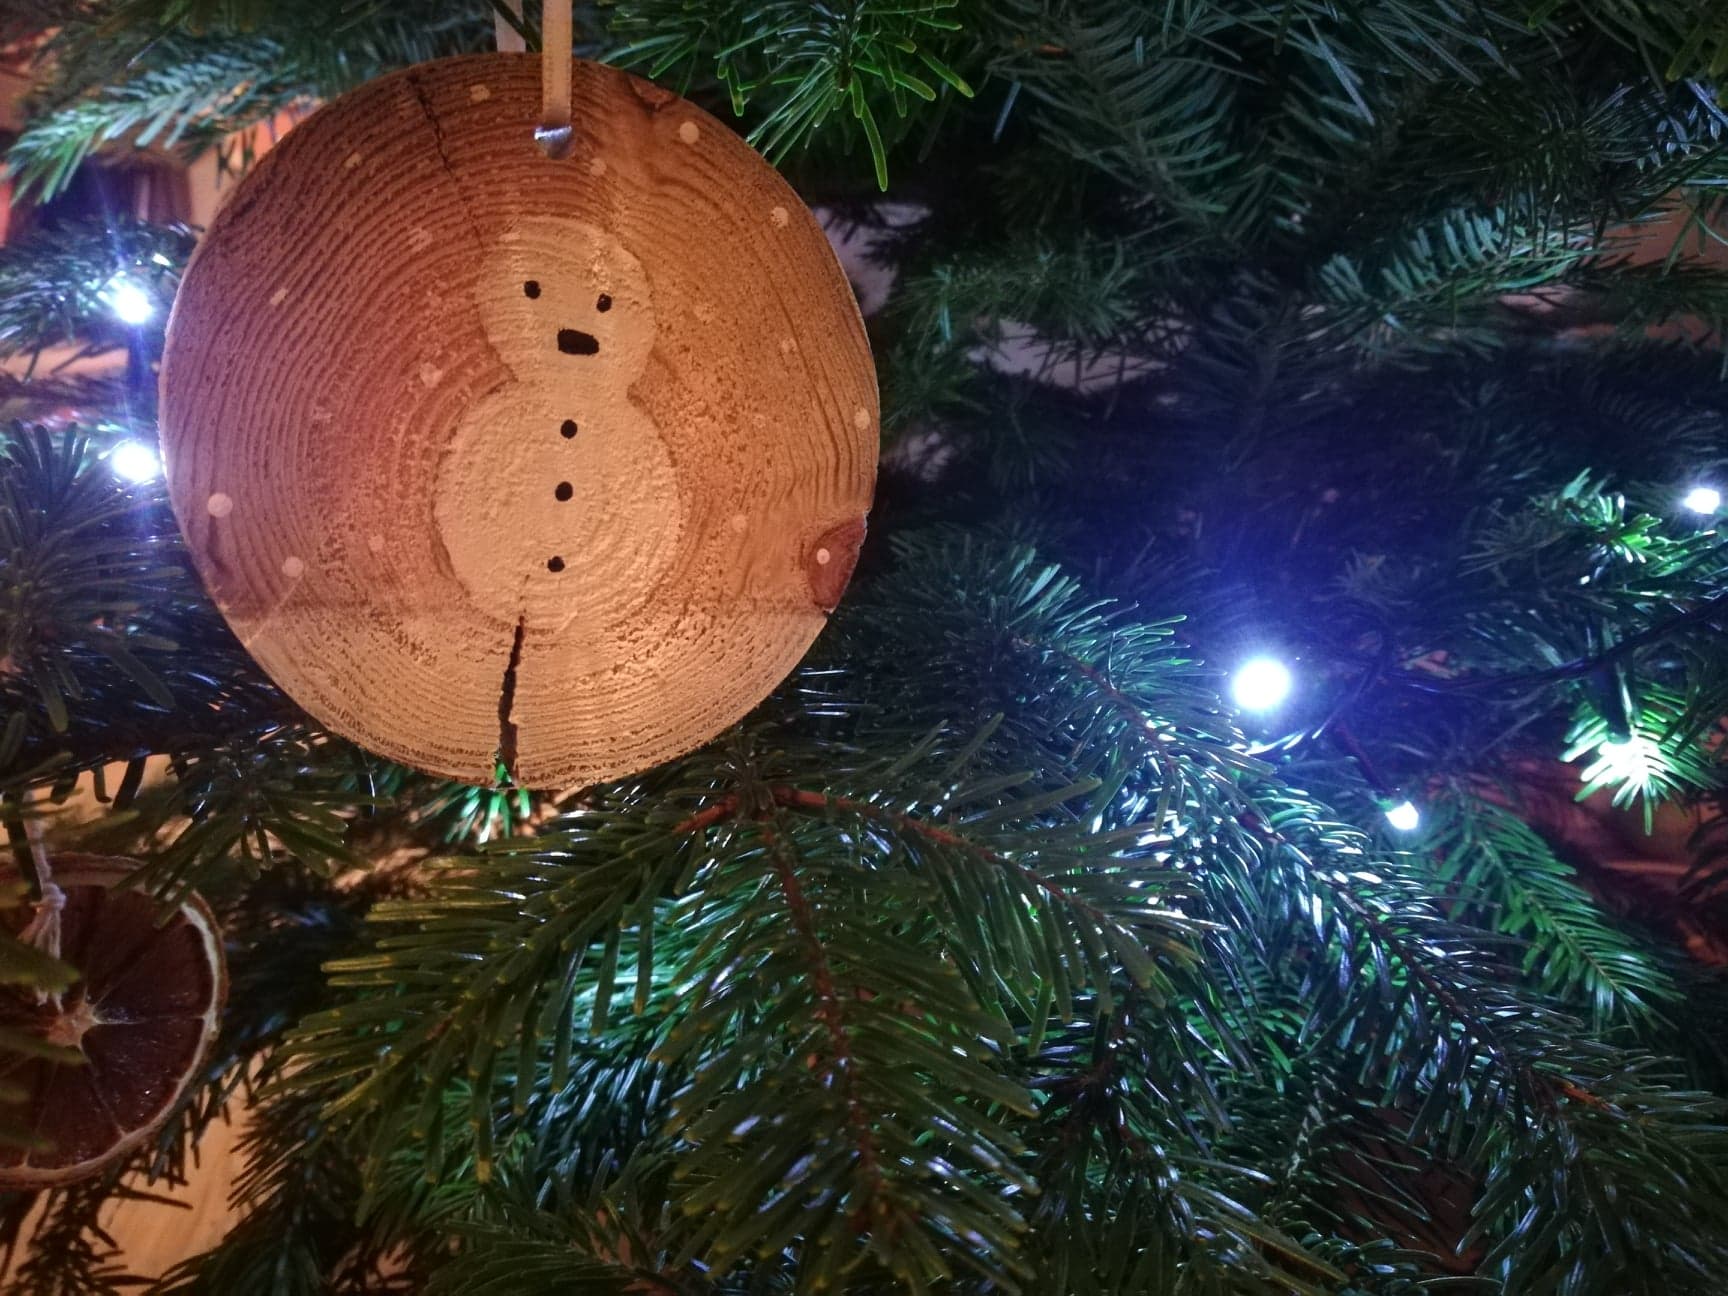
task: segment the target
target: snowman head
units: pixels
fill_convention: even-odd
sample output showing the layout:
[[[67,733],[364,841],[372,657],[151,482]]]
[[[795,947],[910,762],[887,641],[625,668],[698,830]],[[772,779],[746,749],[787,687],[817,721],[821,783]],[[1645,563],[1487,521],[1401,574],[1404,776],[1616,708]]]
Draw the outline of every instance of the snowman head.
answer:
[[[642,373],[654,342],[655,326],[647,279],[639,262],[614,236],[592,225],[568,219],[532,218],[521,221],[484,265],[477,294],[482,326],[489,340],[520,381],[563,387],[574,384],[588,390],[628,383]]]

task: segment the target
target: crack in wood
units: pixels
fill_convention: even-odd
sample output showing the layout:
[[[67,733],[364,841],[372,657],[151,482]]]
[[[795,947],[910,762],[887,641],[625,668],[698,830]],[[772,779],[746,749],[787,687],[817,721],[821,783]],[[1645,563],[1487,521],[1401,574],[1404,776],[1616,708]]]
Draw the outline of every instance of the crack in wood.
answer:
[[[499,738],[497,758],[510,782],[516,782],[516,769],[518,728],[512,717],[518,670],[524,645],[526,618],[525,612],[517,621],[510,655],[502,681],[499,703]]]
[[[435,111],[429,94],[417,73],[409,72],[405,80],[432,134],[432,144],[441,168],[450,181],[453,195],[478,249],[482,250],[487,246],[487,242],[467,200],[461,175],[457,171],[448,152],[444,125]]]

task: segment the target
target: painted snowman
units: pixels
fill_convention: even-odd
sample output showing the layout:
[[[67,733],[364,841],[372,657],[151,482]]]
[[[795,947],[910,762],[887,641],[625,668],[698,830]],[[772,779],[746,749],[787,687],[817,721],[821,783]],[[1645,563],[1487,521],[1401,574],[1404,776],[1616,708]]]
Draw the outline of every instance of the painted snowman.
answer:
[[[686,511],[670,454],[654,423],[631,400],[630,389],[648,362],[657,332],[647,279],[635,257],[613,236],[588,224],[562,220],[523,220],[485,261],[475,282],[481,328],[511,376],[465,411],[439,469],[434,511],[437,528],[457,578],[480,607],[520,632],[555,636],[579,618],[589,628],[626,619],[645,601],[678,552]]]

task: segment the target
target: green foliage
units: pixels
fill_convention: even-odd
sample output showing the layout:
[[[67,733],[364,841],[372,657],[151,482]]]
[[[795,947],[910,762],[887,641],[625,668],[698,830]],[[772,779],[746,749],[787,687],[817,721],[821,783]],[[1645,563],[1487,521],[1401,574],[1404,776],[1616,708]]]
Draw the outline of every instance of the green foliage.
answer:
[[[0,249],[0,357],[29,356],[33,362],[46,347],[77,342],[85,355],[125,345],[131,333],[113,314],[107,295],[118,278],[134,285],[163,305],[158,316],[165,318],[165,304],[172,299],[179,272],[191,250],[192,236],[184,227],[156,226],[123,218],[103,225],[94,223],[50,228]]]
[[[1681,995],[1669,970],[1635,933],[1608,918],[1547,841],[1508,809],[1462,795],[1442,810],[1446,818],[1432,830],[1430,845],[1442,858],[1442,872],[1476,907],[1482,919],[1525,942],[1520,961],[1522,971],[1548,993],[1563,1001],[1587,1004],[1597,1030],[1621,1023],[1647,1023],[1673,1011]]]
[[[1617,0],[1592,0],[1576,6],[1563,6],[1618,40],[1638,50],[1670,79],[1701,74],[1719,75],[1728,69],[1728,34],[1719,10],[1704,0],[1683,0],[1676,4],[1648,5],[1630,4]],[[1562,10],[1562,5],[1547,1],[1529,6],[1531,18],[1546,18]]]
[[[42,1228],[34,1235],[36,1243],[29,1255],[16,1258],[16,1266],[8,1271],[8,1289],[22,1296],[62,1296],[109,1292],[137,1285],[139,1279],[126,1268],[112,1239],[102,1234],[95,1216],[116,1196],[124,1197],[105,1179],[52,1192]]]
[[[933,103],[950,91],[969,97],[973,90],[950,62],[960,24],[954,15],[960,0],[843,0],[839,4],[814,6],[789,0],[766,4],[692,2],[688,0],[638,0],[617,6],[610,31],[626,43],[611,57],[626,66],[639,66],[650,78],[713,76],[725,90],[737,114],[756,104],[759,117],[749,138],[772,159],[779,158],[825,127],[833,116],[847,122],[868,147],[879,188],[888,188],[886,131],[902,129],[915,101]]]
[[[1638,1290],[1709,1291],[1723,1267],[1722,1242],[1728,1215],[1724,1210],[1722,1102],[1717,1097],[1676,1087],[1660,1066],[1647,1063],[1605,1071],[1589,1092],[1563,1091],[1562,1114],[1543,1135],[1497,1150],[1476,1208],[1475,1233],[1489,1238],[1504,1230],[1482,1264],[1506,1292],[1609,1291],[1616,1280]],[[1601,1268],[1633,1265],[1642,1271],[1605,1282]]]
[[[454,862],[426,899],[382,908],[378,951],[331,967],[353,999],[306,1022],[291,1083],[332,1097],[325,1111],[365,1134],[375,1201],[406,1146],[434,1174],[461,1147],[484,1182],[563,1146],[554,1193],[577,1193],[601,1167],[670,1154],[665,1274],[693,1260],[706,1276],[785,1263],[811,1288],[968,1281],[957,1263],[1031,1290],[1113,1291],[1213,1276],[1230,1290],[1327,1291],[1329,1267],[1251,1206],[1273,1183],[1269,1167],[1224,1150],[1231,1109],[1320,1048],[1336,1085],[1410,1098],[1408,1142],[1453,1150],[1526,1205],[1494,1237],[1561,1233],[1558,1255],[1602,1268],[1602,1292],[1628,1277],[1607,1241],[1566,1222],[1598,1170],[1549,1165],[1550,1189],[1525,1176],[1520,1151],[1590,1134],[1565,1103],[1595,1104],[1600,1086],[1643,1062],[1585,1037],[1538,992],[1563,987],[1549,968],[1522,989],[1498,938],[1445,916],[1446,879],[1372,845],[1232,752],[1208,696],[1162,626],[1137,624],[1031,560],[949,539],[903,547],[903,574],[856,606],[841,674],[823,669],[806,681],[862,751],[923,720],[1006,704],[962,743],[928,735],[887,764],[832,765],[821,787],[798,778],[825,742],[793,717],[611,793],[535,839]],[[1541,920],[1513,912],[1509,931],[1583,942],[1602,965],[1629,964],[1612,990],[1623,1013],[1663,994],[1655,973],[1604,951],[1603,925],[1550,887]],[[913,641],[936,645],[940,671],[879,718],[867,703]],[[542,1265],[558,1247],[582,1257],[571,1280],[611,1281],[617,1260],[568,1235],[521,1245]],[[1681,1141],[1674,1162],[1707,1179],[1714,1154]],[[495,1282],[490,1247],[455,1272]],[[1683,1223],[1688,1238],[1713,1237],[1706,1209]],[[1603,1101],[1669,1102],[1634,1085]],[[1267,1016],[1265,996],[1301,1007]],[[1030,1218],[1012,1204],[1037,1186]]]
[[[140,66],[126,80],[102,91],[100,98],[72,103],[23,132],[7,153],[7,170],[22,195],[54,196],[64,188],[76,170],[103,145],[122,142],[136,149],[160,144],[189,158],[219,142],[226,134],[268,119],[300,98],[295,78],[280,76],[281,48],[270,41],[236,41],[213,47],[168,41],[159,56],[171,60],[162,66]]]
[[[1518,224],[1508,212],[1498,209],[1485,212],[1454,211],[1441,214],[1432,224],[1396,231],[1386,239],[1367,244],[1353,255],[1339,253],[1318,268],[1319,299],[1337,311],[1344,329],[1355,335],[1368,327],[1365,312],[1374,311],[1375,322],[1392,331],[1425,333],[1437,326],[1456,328],[1499,294],[1527,291],[1555,281],[1582,261],[1590,249],[1586,239],[1544,240]]]
[[[51,196],[62,189],[76,168],[103,146],[160,147],[191,155],[291,108],[305,108],[402,65],[474,49],[490,33],[490,23],[477,10],[466,13],[429,0],[408,4],[354,6],[347,0],[319,0],[287,6],[252,2],[208,4],[178,0],[57,0],[41,5],[40,29],[54,32],[43,53],[51,78],[38,94],[43,108],[7,151],[6,169],[23,193]]]
[[[1650,829],[1658,802],[1678,800],[1713,787],[1717,778],[1711,753],[1680,736],[1684,699],[1663,689],[1645,688],[1640,707],[1623,736],[1602,715],[1583,708],[1568,735],[1569,744],[1562,758],[1573,761],[1585,758],[1578,799],[1582,800],[1602,789],[1612,789],[1611,801],[1614,806],[1640,805],[1647,833]]]
[[[140,544],[135,521],[147,507],[87,456],[87,443],[75,438],[53,439],[41,432],[9,441],[0,512],[1,539],[10,573],[4,653],[10,690],[30,690],[38,701],[43,729],[63,735],[71,728],[71,706],[85,698],[96,675],[129,687],[138,704],[172,705],[172,696],[149,663],[149,653],[171,651],[176,644],[153,630],[148,619],[152,604],[171,595],[185,577],[158,544]],[[8,764],[22,752],[29,727],[27,710],[11,709],[5,752]]]

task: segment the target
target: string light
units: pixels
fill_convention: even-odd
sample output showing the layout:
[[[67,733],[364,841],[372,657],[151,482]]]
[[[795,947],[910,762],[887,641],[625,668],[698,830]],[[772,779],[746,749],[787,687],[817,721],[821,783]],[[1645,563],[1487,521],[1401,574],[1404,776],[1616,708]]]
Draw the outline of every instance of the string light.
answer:
[[[132,327],[146,323],[155,314],[155,304],[148,293],[137,284],[123,276],[118,276],[112,280],[104,291],[104,296],[114,315],[122,322]]]
[[[1270,657],[1256,657],[1242,664],[1233,675],[1231,682],[1231,694],[1238,708],[1252,712],[1270,711],[1281,705],[1287,698],[1293,687],[1293,677],[1290,671],[1282,662]]]
[[[1384,809],[1384,815],[1389,825],[1398,832],[1407,833],[1416,831],[1422,822],[1420,812],[1413,802],[1407,799]]]
[[[1661,759],[1660,746],[1653,740],[1641,734],[1623,740],[1611,738],[1600,743],[1597,748],[1598,761],[1585,774],[1586,778],[1594,778],[1603,772],[1620,782],[1636,781],[1642,786],[1648,779],[1652,768],[1659,766]]]
[[[1717,488],[1701,484],[1691,489],[1682,500],[1683,506],[1694,512],[1708,515],[1717,513],[1722,507],[1722,492]]]
[[[154,449],[140,441],[126,440],[117,444],[107,457],[111,472],[125,481],[136,484],[147,482],[157,477],[161,471],[160,459]]]

